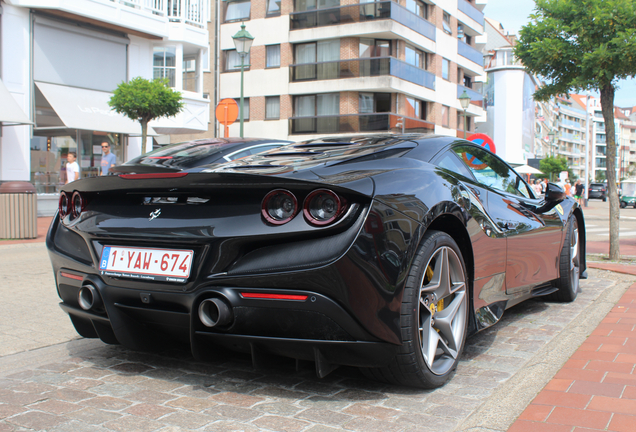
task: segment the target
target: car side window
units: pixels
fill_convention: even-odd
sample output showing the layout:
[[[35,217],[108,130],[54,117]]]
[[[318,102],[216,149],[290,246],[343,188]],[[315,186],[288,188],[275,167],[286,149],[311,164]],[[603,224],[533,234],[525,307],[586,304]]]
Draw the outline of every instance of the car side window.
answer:
[[[444,153],[437,163],[438,166],[459,174],[472,180],[473,176],[467,168],[457,157],[453,152],[448,151]]]
[[[503,161],[493,154],[479,148],[471,146],[455,146],[453,150],[474,176],[478,182],[486,186],[508,193],[529,198],[531,197],[525,185],[512,169],[509,168]]]

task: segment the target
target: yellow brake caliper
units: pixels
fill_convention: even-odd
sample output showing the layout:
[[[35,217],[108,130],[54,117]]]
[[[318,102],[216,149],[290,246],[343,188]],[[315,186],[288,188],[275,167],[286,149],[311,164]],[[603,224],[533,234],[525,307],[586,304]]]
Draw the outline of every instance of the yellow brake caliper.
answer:
[[[433,314],[440,311],[444,309],[444,299],[440,299],[435,305],[431,305],[430,310],[431,308],[431,313]],[[426,270],[425,276],[427,281],[431,281],[433,277],[434,273],[433,268],[429,265]],[[438,328],[437,331],[439,332]]]

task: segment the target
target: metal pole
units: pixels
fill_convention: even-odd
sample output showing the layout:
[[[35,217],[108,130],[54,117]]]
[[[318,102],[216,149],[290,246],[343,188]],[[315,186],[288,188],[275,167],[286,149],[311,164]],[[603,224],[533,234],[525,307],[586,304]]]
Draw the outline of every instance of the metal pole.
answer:
[[[466,109],[464,109],[464,139],[466,139],[466,135],[467,121]]]
[[[243,89],[244,85],[244,59],[245,55],[241,53],[241,72],[240,95],[240,104],[239,108],[240,122],[240,137],[243,138],[244,136],[244,93]]]
[[[590,140],[589,123],[589,93],[586,97],[586,130],[585,153],[585,168],[584,173],[585,177],[584,202],[584,207],[588,207],[589,191],[589,160],[588,162],[589,154],[589,144]]]

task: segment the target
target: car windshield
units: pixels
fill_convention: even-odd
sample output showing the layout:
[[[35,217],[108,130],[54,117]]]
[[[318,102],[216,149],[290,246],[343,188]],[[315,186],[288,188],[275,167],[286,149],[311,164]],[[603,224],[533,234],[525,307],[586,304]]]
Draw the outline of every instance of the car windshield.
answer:
[[[636,183],[623,183],[621,187],[622,190],[622,194],[628,196],[636,196]]]

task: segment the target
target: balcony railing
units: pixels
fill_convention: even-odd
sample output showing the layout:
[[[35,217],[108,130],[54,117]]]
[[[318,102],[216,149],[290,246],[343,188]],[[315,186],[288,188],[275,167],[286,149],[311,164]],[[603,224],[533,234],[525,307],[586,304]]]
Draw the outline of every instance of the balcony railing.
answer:
[[[458,39],[458,54],[479,65],[483,67],[484,62],[482,53],[464,42]]]
[[[484,104],[483,102],[484,96],[480,93],[472,89],[458,84],[457,87],[457,99],[462,95],[464,90],[470,96],[471,100],[471,104],[482,107]]]
[[[484,14],[465,0],[458,0],[458,10],[464,13],[468,16],[483,26],[484,24]]]
[[[296,12],[290,14],[291,26],[292,30],[329,26],[338,24],[355,23],[385,19],[391,19],[411,29],[433,41],[436,40],[436,30],[434,25],[423,18],[411,12],[402,6],[392,1],[380,1],[367,3],[341,6],[339,7],[320,9],[308,11]]]
[[[390,132],[401,133],[402,131],[416,133],[434,133],[435,124],[427,122],[420,119],[412,118],[393,113],[371,113],[367,114],[350,114],[326,116],[296,117],[289,118],[290,135],[305,134],[320,134],[343,133],[370,132]]]
[[[394,76],[430,89],[435,90],[435,75],[422,69],[392,57],[367,58],[303,64],[295,64],[290,66],[290,81],[295,82],[349,78],[381,76]]]
[[[203,28],[206,26],[207,17],[206,12],[209,8],[209,0],[111,0],[112,2],[121,4],[132,8],[150,12],[155,15],[168,17],[170,22],[180,22]]]

